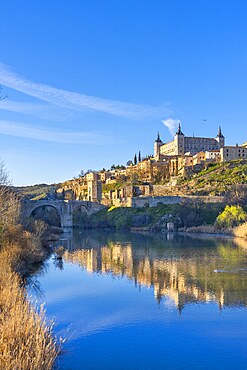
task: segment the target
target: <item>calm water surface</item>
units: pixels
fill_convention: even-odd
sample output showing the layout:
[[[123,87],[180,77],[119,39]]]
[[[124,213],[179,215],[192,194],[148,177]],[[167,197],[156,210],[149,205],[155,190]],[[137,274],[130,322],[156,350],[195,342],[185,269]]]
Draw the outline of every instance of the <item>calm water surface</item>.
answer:
[[[63,347],[63,354],[59,359],[59,368],[64,370],[75,369],[207,369],[247,369],[247,250],[242,246],[238,246],[230,240],[210,239],[168,235],[143,235],[127,233],[83,233],[76,232],[73,237],[60,241],[66,248],[62,261],[56,261],[52,256],[43,270],[37,275],[30,293],[42,302],[46,302],[47,316],[55,319],[56,323],[55,331],[57,335],[67,339]]]

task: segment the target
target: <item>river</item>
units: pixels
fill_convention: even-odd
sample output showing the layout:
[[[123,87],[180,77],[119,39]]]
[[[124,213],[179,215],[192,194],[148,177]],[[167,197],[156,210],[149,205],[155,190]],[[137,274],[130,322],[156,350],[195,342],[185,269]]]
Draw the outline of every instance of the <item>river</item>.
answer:
[[[129,369],[247,369],[247,249],[237,246],[231,239],[204,238],[174,235],[94,232],[87,233],[76,231],[72,237],[63,237],[60,242],[65,248],[62,260],[56,260],[53,255],[32,279],[29,289],[29,294],[40,302],[46,302],[47,317],[55,319],[56,324],[54,330],[56,335],[66,339],[57,365],[63,370],[90,369],[94,370]]]

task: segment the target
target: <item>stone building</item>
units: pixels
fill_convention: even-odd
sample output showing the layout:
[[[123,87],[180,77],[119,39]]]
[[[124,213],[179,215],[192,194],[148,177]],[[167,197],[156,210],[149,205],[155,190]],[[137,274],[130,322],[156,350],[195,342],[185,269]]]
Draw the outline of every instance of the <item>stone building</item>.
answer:
[[[205,153],[206,161],[208,161],[219,162],[221,158],[220,154],[220,150],[212,150],[210,151],[206,151]]]
[[[222,161],[228,161],[240,159],[246,159],[247,157],[247,147],[243,146],[225,146],[225,147],[220,149],[221,162]]]
[[[170,161],[166,160],[159,161],[153,158],[147,158],[143,160],[134,165],[127,167],[126,174],[127,176],[131,177],[135,174],[144,182],[152,182],[156,180],[159,175],[164,179],[169,177],[169,162]]]
[[[90,173],[86,175],[87,185],[87,200],[95,202],[103,200],[102,199],[102,182],[101,182],[99,174],[96,172],[90,172]]]
[[[221,131],[220,127],[217,135],[215,138],[193,137],[188,137],[184,135],[181,129],[181,125],[180,124],[172,142],[164,143],[161,141],[159,132],[157,138],[154,143],[154,158],[157,160],[161,160],[168,156],[180,155],[184,155],[185,153],[189,153],[193,155],[197,154],[199,152],[204,152],[208,151],[219,150],[224,147],[225,143],[225,139]]]
[[[96,202],[100,202],[102,198],[102,183],[99,174],[95,172],[90,172],[85,176],[78,179],[70,180],[63,183],[61,187],[56,191],[57,197],[58,199],[77,200],[91,201]]]

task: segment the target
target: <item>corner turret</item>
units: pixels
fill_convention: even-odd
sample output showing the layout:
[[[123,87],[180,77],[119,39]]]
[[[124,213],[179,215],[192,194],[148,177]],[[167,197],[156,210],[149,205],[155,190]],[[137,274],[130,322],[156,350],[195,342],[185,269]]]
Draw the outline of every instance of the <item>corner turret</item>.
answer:
[[[184,139],[185,135],[183,133],[181,129],[181,124],[179,121],[178,129],[176,133],[175,132],[174,141],[174,153],[177,155],[183,155],[184,153]]]
[[[178,129],[175,135],[183,135],[184,137],[184,135],[181,129],[181,124],[179,121]]]
[[[158,131],[157,138],[155,141],[156,142],[162,143],[162,141],[161,141],[159,132]]]
[[[219,126],[217,137],[224,137],[221,130],[221,126]]]
[[[160,138],[159,132],[158,131],[157,138],[154,143],[154,158],[157,160],[159,160],[160,156],[160,146],[164,144],[163,143],[161,139]]]
[[[216,139],[219,143],[219,149],[223,148],[225,145],[225,138],[223,134],[222,133],[221,126],[219,126],[218,133],[216,137]]]

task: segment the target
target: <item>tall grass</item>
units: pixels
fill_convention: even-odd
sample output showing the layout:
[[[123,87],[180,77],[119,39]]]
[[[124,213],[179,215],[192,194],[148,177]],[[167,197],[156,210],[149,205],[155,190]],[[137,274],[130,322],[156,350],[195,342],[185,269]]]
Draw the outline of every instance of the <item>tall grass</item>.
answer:
[[[36,257],[40,258],[38,244],[33,244],[30,252],[27,247],[33,243],[31,233],[28,233],[19,231],[15,238],[13,238],[13,230],[4,236],[9,241],[6,244],[6,239],[4,245],[0,251],[0,370],[47,370],[52,369],[56,358],[58,354],[58,347],[53,337],[52,333],[53,323],[46,323],[44,310],[42,306],[38,309],[27,300],[27,294],[25,288],[19,275],[15,270],[23,270],[23,264],[27,264],[26,258],[36,250]],[[23,250],[23,242],[28,243]],[[25,257],[25,250],[27,254]]]
[[[247,222],[246,222],[241,225],[235,228],[234,228],[233,232],[236,237],[239,237],[247,239]]]

